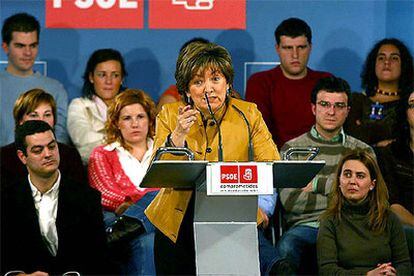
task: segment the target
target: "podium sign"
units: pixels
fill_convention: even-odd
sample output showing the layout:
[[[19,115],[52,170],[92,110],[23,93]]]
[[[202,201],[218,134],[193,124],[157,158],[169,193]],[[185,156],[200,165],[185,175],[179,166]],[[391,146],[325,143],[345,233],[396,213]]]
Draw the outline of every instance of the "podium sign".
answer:
[[[141,183],[141,187],[156,187],[194,190],[195,196],[193,224],[195,247],[196,271],[197,275],[260,275],[259,247],[256,221],[258,204],[257,199],[258,194],[272,194],[274,187],[279,188],[283,187],[300,188],[305,186],[319,171],[324,166],[324,161],[299,161],[253,162],[221,162],[193,161],[158,160],[153,162]],[[178,149],[170,149],[170,151],[178,151]]]
[[[211,163],[207,164],[206,173],[207,196],[216,195],[248,195],[273,194],[273,163],[243,162],[219,162],[217,163]]]

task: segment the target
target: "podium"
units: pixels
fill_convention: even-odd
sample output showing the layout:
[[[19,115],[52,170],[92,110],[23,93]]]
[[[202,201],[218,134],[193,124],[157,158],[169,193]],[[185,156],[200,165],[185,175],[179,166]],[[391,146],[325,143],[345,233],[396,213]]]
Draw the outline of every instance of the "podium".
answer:
[[[211,165],[230,164],[223,162],[193,161],[153,160],[142,182],[140,187],[155,188],[193,189],[195,193],[194,232],[196,271],[198,275],[208,275],[213,274],[220,275],[227,274],[238,275],[242,274],[249,275],[260,275],[260,265],[259,258],[257,224],[258,194],[242,195],[207,195],[207,174]],[[324,165],[325,161],[277,161],[269,163],[273,171],[274,178],[268,183],[260,183],[260,185],[270,185],[276,187],[304,187],[320,170]],[[253,166],[261,162],[248,162]],[[190,155],[186,153],[180,153],[186,155],[191,159]],[[295,185],[289,185],[286,180]],[[176,148],[173,154],[177,154]],[[156,160],[160,157],[156,155]]]

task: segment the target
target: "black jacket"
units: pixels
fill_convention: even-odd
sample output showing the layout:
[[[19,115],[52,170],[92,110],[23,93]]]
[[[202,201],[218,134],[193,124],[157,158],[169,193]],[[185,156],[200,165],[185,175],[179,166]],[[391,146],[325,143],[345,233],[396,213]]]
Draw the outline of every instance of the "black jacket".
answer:
[[[75,183],[62,175],[59,190],[57,218],[56,222],[58,237],[58,250],[56,256],[51,255],[42,239],[39,226],[36,210],[27,176],[25,179],[2,188],[1,195],[1,274],[13,270],[22,270],[28,274],[38,270],[54,274],[61,274],[68,271],[76,271],[86,274],[105,274],[106,244],[100,193],[87,186]]]

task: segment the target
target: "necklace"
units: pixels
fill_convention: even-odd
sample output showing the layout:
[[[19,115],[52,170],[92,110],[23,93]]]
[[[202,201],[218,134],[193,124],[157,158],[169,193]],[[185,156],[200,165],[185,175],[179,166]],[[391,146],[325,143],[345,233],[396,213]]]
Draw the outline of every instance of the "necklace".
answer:
[[[398,91],[393,92],[385,91],[382,90],[378,88],[376,90],[377,95],[378,94],[389,96],[398,96]]]

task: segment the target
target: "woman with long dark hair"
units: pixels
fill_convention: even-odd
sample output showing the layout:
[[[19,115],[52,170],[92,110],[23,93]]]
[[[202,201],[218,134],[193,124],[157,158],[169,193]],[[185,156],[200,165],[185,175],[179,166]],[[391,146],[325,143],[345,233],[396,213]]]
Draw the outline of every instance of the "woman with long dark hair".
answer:
[[[327,210],[321,215],[317,243],[319,274],[325,275],[411,275],[411,266],[404,234],[401,224],[397,217],[389,208],[387,188],[374,157],[366,151],[353,151],[343,157],[339,163],[335,181],[332,188],[331,200]]]
[[[123,90],[122,85],[123,81],[127,74],[123,58],[121,54],[117,50],[111,49],[99,49],[92,53],[87,63],[83,77],[84,81],[82,92],[82,97],[73,99],[68,108],[67,128],[73,142],[80,154],[85,165],[86,165],[93,148],[103,143],[105,132],[105,125],[108,107],[118,93]]]
[[[385,146],[394,140],[397,136],[398,130],[397,126],[398,108],[400,100],[408,95],[413,82],[414,75],[413,66],[413,58],[408,49],[401,40],[393,38],[387,38],[376,43],[368,55],[361,76],[363,93],[352,93],[351,109],[345,125],[345,131],[349,134],[373,146],[381,147]]]

